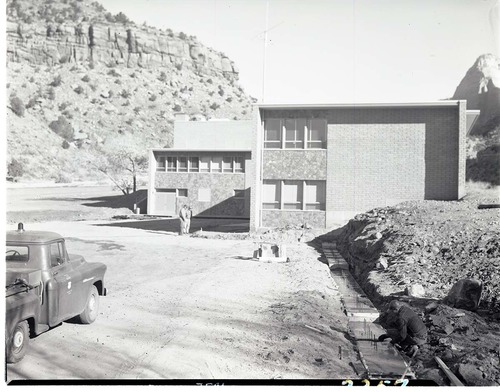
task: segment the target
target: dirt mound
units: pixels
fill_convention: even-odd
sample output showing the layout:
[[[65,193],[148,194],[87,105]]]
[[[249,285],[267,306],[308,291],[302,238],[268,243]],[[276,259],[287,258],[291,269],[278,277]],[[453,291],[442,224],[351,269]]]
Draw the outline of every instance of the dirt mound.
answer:
[[[376,209],[356,216],[338,233],[332,233],[319,237],[318,241],[336,240],[339,249],[350,265],[352,272],[375,303],[382,308],[392,299],[398,298],[406,301],[423,316],[428,302],[437,302],[424,318],[429,330],[429,343],[418,356],[416,367],[417,375],[423,378],[438,379],[442,376],[433,357],[438,356],[468,385],[500,385],[500,366],[498,353],[500,349],[500,229],[498,208],[477,208],[481,205],[498,203],[498,189],[484,189],[478,193],[471,191],[469,196],[458,202],[428,201],[408,202],[392,207]],[[479,279],[483,284],[483,292],[477,313],[449,307],[439,302],[447,295],[453,284],[461,278]],[[420,299],[411,297],[407,293],[419,292]]]

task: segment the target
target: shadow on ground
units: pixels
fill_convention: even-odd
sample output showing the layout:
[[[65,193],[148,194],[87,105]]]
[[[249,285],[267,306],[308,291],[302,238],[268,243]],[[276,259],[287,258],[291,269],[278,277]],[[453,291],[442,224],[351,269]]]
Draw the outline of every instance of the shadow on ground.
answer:
[[[147,194],[147,190],[138,190],[137,192],[127,195],[116,195],[81,198],[74,198],[62,197],[39,199],[43,201],[56,201],[79,202],[82,206],[93,207],[118,208],[127,208],[132,210],[135,203],[141,208],[141,210],[145,211],[147,200],[146,201]]]
[[[227,233],[242,233],[249,232],[249,220],[239,219],[224,219],[202,218],[193,218],[191,221],[190,233],[201,231]],[[163,219],[159,219],[134,221],[123,221],[101,224],[96,224],[96,226],[106,226],[132,228],[144,230],[177,233],[179,233],[180,226],[178,218],[167,218]]]

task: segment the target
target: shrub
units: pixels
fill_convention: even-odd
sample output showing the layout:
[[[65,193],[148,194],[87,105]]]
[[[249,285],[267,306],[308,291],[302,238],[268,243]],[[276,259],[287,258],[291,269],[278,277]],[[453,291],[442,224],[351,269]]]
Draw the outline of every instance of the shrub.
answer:
[[[50,86],[55,87],[57,87],[61,85],[62,83],[62,79],[60,75],[56,75],[50,84]]]
[[[65,55],[61,57],[59,61],[60,64],[64,64],[69,62],[71,57],[69,56],[71,55]]]
[[[67,140],[63,140],[62,144],[62,148],[65,149],[69,149],[70,147],[70,145],[68,141]]]
[[[51,87],[48,89],[48,93],[47,96],[49,100],[55,100],[56,94],[55,96],[55,91],[53,87]]]
[[[90,77],[87,75],[85,75],[81,80],[84,82],[88,82],[90,81]]]
[[[182,108],[180,105],[176,104],[175,105],[173,108],[173,109],[175,112],[179,112],[183,109]]]
[[[177,63],[176,65],[175,63],[175,68],[180,71],[182,70],[183,66],[183,64],[181,63]]]
[[[125,98],[129,98],[131,95],[131,93],[127,90],[123,89],[120,94],[121,97]]]
[[[60,113],[66,117],[66,118],[71,119],[73,118],[73,114],[68,110],[65,110]]]
[[[25,107],[27,109],[29,109],[35,106],[37,102],[37,97],[31,97]]]
[[[157,98],[156,94],[152,94],[149,98],[150,101],[154,102]]]
[[[72,178],[71,177],[69,174],[60,172],[55,178],[55,182],[58,183],[70,183],[72,182]]]
[[[161,71],[160,76],[159,75],[158,80],[163,81],[161,82],[165,82],[167,80],[167,76],[165,72],[163,71]]]
[[[15,95],[14,95],[10,97],[10,106],[12,110],[17,116],[22,117],[24,116],[25,110],[25,106],[21,99]]]
[[[107,21],[113,23],[115,22],[115,17],[109,12],[108,12],[104,15],[106,20]]]
[[[118,23],[122,23],[125,24],[130,22],[129,18],[124,14],[121,12],[120,12],[114,16],[114,21]]]
[[[210,107],[212,110],[216,110],[221,107],[220,106],[220,105],[215,102],[211,104]]]
[[[81,86],[77,86],[74,90],[74,92],[78,94],[82,94],[84,91],[84,90]]]
[[[109,70],[107,74],[114,77],[120,77],[121,75],[113,68]]]
[[[15,159],[11,159],[13,160],[8,164],[7,170],[7,174],[15,178],[17,177],[21,177],[24,173],[24,169],[22,163]]]
[[[65,109],[71,105],[71,103],[69,102],[65,102],[61,103],[58,107],[58,108],[60,111],[64,111]]]
[[[184,32],[180,32],[178,36],[180,39],[185,40],[188,38],[186,34]]]
[[[136,107],[132,110],[134,111],[136,115],[140,113],[141,109],[141,107]]]
[[[53,121],[49,124],[49,128],[55,133],[64,139],[68,141],[72,140],[74,135],[74,131],[71,125],[67,119],[63,116],[59,116],[58,120],[54,121]]]

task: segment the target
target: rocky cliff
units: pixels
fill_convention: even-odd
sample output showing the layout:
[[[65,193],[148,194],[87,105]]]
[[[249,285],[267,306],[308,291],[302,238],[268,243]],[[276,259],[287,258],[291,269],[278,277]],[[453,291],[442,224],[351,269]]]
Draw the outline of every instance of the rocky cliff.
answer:
[[[12,12],[7,23],[7,61],[26,62],[33,64],[53,66],[57,64],[89,62],[105,64],[109,66],[116,65],[137,66],[154,68],[173,65],[205,75],[222,75],[230,80],[238,79],[238,73],[233,62],[223,54],[204,46],[193,37],[187,37],[184,33],[176,36],[171,32],[166,32],[147,26],[125,25],[96,20],[92,22],[77,22],[67,21],[56,26],[52,22],[27,24],[15,18]]]
[[[194,37],[181,32],[175,33],[169,29],[161,30],[144,24],[139,26],[122,13],[111,15],[98,2],[85,0],[8,0],[7,5],[7,114],[8,174],[23,179],[52,180],[62,182],[106,178],[112,168],[104,164],[119,146],[126,147],[128,156],[141,157],[146,155],[148,148],[171,146],[174,119],[177,113],[186,113],[190,119],[203,120],[212,118],[249,119],[252,100],[238,83],[238,69],[225,54],[205,46]],[[105,174],[97,169],[97,164],[109,171]],[[131,168],[122,168],[124,173]]]
[[[496,125],[500,124],[500,59],[491,54],[486,54],[478,57],[473,66],[469,69],[457,88],[452,99],[467,99],[467,109],[481,110],[480,115],[473,128],[470,133],[471,136],[481,136],[486,134],[492,130]]]

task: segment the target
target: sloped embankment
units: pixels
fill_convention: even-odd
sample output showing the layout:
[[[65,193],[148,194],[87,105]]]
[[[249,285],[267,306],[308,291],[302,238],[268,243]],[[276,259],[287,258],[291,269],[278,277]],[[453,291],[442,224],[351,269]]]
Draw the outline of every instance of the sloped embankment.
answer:
[[[459,202],[444,202],[432,201],[403,203],[394,207],[377,209],[358,215],[340,230],[322,237],[323,242],[328,240],[328,236],[335,236],[339,250],[350,265],[351,271],[375,304],[383,310],[390,299],[398,298],[407,301],[423,318],[429,330],[429,342],[417,358],[415,366],[418,377],[435,379],[442,385],[447,383],[433,358],[438,355],[468,385],[500,385],[500,229],[498,209],[478,209],[480,203],[499,203],[493,191],[487,196],[479,197],[472,195]],[[483,294],[478,313],[452,308],[440,302],[446,295],[454,283],[461,278],[474,278],[483,281]],[[412,297],[407,294],[417,295],[421,298]]]

